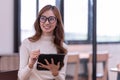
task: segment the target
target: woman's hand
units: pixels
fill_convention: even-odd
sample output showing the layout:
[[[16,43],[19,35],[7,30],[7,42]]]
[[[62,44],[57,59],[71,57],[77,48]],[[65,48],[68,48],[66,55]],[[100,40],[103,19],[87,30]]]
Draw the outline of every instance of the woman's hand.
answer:
[[[54,61],[55,60],[51,59],[51,65],[47,60],[46,58],[45,61],[47,65],[41,64],[43,63],[37,63],[40,64],[40,67],[45,68],[51,71],[53,76],[57,76],[59,74],[60,62],[58,62],[56,66],[54,63]]]
[[[40,50],[34,50],[36,51],[32,51],[30,55],[29,62],[28,64],[30,68],[33,68],[33,66],[37,60],[40,53]]]

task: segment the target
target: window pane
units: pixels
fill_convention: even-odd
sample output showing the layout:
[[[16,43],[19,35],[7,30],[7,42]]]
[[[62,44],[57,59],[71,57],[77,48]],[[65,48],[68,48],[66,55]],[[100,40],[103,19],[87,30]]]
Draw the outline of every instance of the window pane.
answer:
[[[85,40],[87,39],[88,29],[88,0],[64,0],[64,19],[65,33],[65,40]]]
[[[21,41],[22,41],[26,38],[30,36],[34,33],[33,25],[36,17],[36,1],[32,0],[21,0]]]
[[[46,5],[51,4],[51,5],[55,5],[56,1],[57,0],[39,0],[39,10]]]
[[[98,0],[97,3],[97,41],[100,42],[111,42],[120,41],[120,30],[119,32],[120,25],[120,21],[119,23],[120,19],[120,13],[119,9],[120,5],[119,2],[120,4],[120,0]]]

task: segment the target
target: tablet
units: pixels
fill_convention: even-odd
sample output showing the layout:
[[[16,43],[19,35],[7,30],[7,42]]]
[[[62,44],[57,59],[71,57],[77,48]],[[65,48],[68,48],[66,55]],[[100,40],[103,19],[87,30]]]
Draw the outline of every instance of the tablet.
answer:
[[[54,62],[54,64],[58,65],[56,64],[59,62],[60,62],[60,66],[59,71],[64,65],[64,59],[65,55],[63,54],[40,54],[38,58],[38,62],[42,63],[42,64],[47,65],[45,61],[46,58],[50,64],[51,62],[51,58],[53,58]],[[42,68],[39,66],[40,64],[37,64],[37,70],[49,70],[45,68]]]

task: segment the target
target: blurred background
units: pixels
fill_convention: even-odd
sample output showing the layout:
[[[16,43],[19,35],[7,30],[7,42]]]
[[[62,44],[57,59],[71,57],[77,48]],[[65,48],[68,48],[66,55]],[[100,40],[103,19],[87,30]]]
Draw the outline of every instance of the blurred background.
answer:
[[[65,42],[68,46],[69,53],[72,54],[83,54],[79,56],[84,56],[84,54],[89,54],[92,53],[92,44],[93,20],[94,15],[96,18],[96,31],[97,49],[97,53],[103,53],[103,54],[107,52],[109,54],[108,61],[107,69],[108,73],[108,79],[111,80],[116,80],[118,76],[118,72],[111,71],[111,68],[116,68],[116,65],[120,63],[120,58],[119,60],[120,52],[120,30],[119,32],[120,25],[119,18],[120,20],[120,15],[119,6],[120,0],[95,0],[97,1],[96,6],[96,17],[94,14],[93,7],[93,0],[0,0],[0,51],[0,69],[1,71],[6,70],[19,69],[18,68],[19,62],[19,47],[22,41],[26,38],[34,34],[33,24],[38,13],[43,6],[47,4],[51,4],[57,6],[60,10],[62,17],[64,25],[65,35]],[[84,77],[77,80],[87,80],[88,78],[88,71],[84,71],[83,68],[88,69],[88,67],[82,66],[84,65],[80,63],[79,73],[79,77]],[[8,68],[5,63],[9,63],[11,62],[10,68],[8,69]],[[72,66],[74,65],[70,65],[69,70],[74,67]],[[89,57],[87,59],[89,63]],[[87,63],[83,61],[83,63],[87,64]],[[100,70],[102,69],[100,68],[96,68]],[[84,72],[86,73],[84,74],[80,74]],[[67,74],[74,72],[72,71]],[[69,77],[73,80],[70,76],[67,77]],[[107,79],[102,79],[105,80]]]

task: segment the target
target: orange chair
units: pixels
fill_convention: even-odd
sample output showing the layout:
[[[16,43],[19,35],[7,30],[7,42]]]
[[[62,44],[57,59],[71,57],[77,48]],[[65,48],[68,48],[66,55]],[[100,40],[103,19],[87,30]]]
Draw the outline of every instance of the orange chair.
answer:
[[[74,64],[74,72],[73,73],[75,74],[71,77],[70,76],[72,75],[66,75],[66,80],[69,76],[70,79],[67,80],[70,80],[78,80],[79,76],[79,68],[80,62],[79,55],[77,54],[73,55],[68,55],[68,59],[67,64]],[[68,73],[70,70],[67,70]],[[72,68],[72,70],[73,70],[73,69]]]
[[[103,64],[103,68],[101,69],[103,69],[102,73],[100,73],[96,72],[96,80],[108,80],[108,62],[109,54],[108,53],[105,53],[101,54],[97,54],[97,62],[96,66],[98,63],[102,63]],[[88,65],[88,80],[92,80],[92,54],[90,54]],[[98,68],[99,67],[98,65],[96,69]],[[96,70],[96,71],[97,71],[98,70]]]

